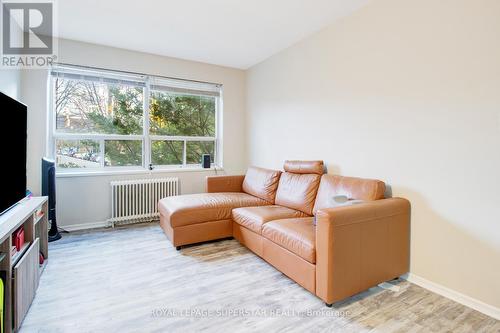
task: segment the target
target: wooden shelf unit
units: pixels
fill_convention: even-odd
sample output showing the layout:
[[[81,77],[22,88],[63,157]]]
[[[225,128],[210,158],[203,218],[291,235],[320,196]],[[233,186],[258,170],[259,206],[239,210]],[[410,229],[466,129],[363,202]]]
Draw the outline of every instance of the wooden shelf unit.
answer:
[[[23,201],[0,216],[0,271],[5,272],[4,291],[4,333],[16,332],[20,327],[34,297],[41,273],[45,265],[40,268],[38,257],[41,252],[46,260],[48,259],[48,202],[46,197],[32,197]],[[21,225],[24,229],[25,237],[25,243],[19,252],[11,256],[12,235]]]

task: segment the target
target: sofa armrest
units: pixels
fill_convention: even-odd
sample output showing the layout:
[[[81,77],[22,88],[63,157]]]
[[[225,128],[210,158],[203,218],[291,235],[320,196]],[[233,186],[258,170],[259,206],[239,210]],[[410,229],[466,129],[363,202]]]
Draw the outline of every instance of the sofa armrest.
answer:
[[[319,210],[316,215],[316,295],[329,304],[336,302],[372,287],[380,283],[397,277],[407,272],[409,268],[410,224],[410,204],[408,200],[400,198],[389,198],[355,205]]]
[[[206,189],[207,193],[224,192],[242,192],[242,186],[245,175],[236,175],[232,176],[222,175],[220,176],[207,176],[206,181]]]

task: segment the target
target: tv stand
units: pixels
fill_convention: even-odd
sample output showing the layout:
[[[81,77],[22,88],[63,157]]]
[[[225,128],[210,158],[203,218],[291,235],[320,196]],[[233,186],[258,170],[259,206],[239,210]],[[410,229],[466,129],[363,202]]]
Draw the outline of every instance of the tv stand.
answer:
[[[34,298],[38,285],[40,276],[47,262],[48,256],[48,206],[47,197],[32,197],[24,200],[10,210],[0,216],[0,274],[4,284],[4,305],[2,322],[4,323],[4,332],[8,333],[18,331],[26,314]],[[25,243],[15,254],[11,255],[12,235],[20,227],[24,227],[24,235]],[[39,265],[39,254],[42,254],[45,260],[43,265]]]

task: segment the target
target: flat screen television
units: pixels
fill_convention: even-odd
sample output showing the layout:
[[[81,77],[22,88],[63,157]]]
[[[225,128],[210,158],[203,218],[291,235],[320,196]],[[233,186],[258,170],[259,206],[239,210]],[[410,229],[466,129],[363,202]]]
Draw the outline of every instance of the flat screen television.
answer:
[[[8,96],[0,91],[0,109],[3,127],[0,131],[0,152],[2,159],[1,165],[2,185],[0,191],[0,215],[4,213],[15,205],[26,196],[26,179],[27,147],[27,107],[23,104]]]

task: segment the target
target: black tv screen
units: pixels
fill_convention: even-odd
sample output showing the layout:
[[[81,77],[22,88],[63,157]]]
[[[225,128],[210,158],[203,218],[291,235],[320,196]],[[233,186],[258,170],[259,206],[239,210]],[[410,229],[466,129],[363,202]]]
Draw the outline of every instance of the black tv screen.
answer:
[[[0,92],[0,107],[3,125],[0,131],[0,153],[2,157],[1,167],[2,173],[2,188],[0,192],[0,215],[5,212],[26,196],[26,160],[27,150],[27,107],[23,104]]]

